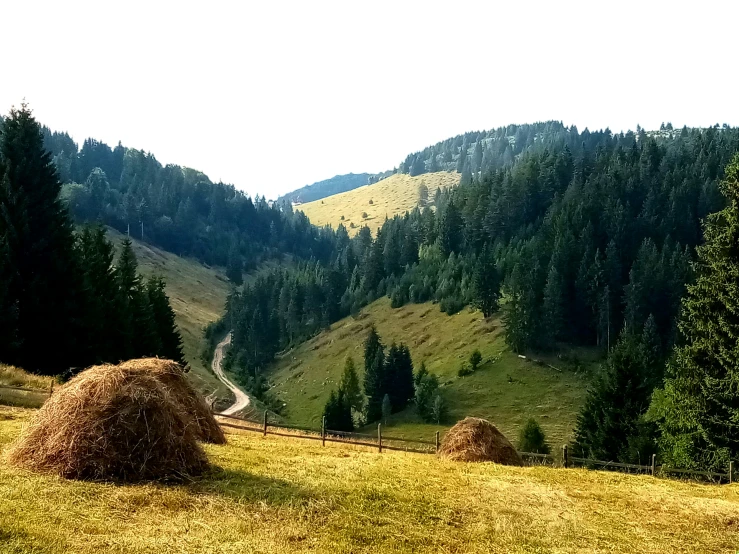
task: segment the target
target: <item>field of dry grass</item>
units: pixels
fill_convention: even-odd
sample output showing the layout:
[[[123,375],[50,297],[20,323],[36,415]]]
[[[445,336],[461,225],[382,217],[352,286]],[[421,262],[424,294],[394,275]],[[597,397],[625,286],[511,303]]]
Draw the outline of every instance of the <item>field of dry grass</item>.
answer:
[[[388,452],[382,454],[344,445],[326,445],[297,439],[252,435],[229,435],[229,445],[205,447],[214,469],[206,476],[184,485],[141,484],[133,485],[68,481],[10,468],[0,453],[0,552],[11,554],[196,553],[356,553],[403,552],[518,553],[732,553],[739,549],[739,485],[717,486],[596,471],[539,467],[514,468],[492,464],[470,464],[442,461],[431,455]],[[0,451],[15,437],[31,413],[27,410],[0,408]]]
[[[382,298],[364,309],[358,318],[348,317],[332,325],[329,329],[278,358],[268,377],[273,386],[271,392],[286,404],[285,419],[296,424],[319,426],[323,408],[331,390],[338,387],[346,356],[352,356],[362,379],[363,369],[363,342],[370,326],[375,324],[384,343],[388,345],[394,340],[409,345],[416,368],[424,360],[429,370],[439,376],[444,397],[449,405],[449,419],[441,426],[423,423],[412,408],[392,416],[387,433],[395,436],[431,440],[437,430],[444,430],[467,415],[491,419],[514,443],[520,429],[531,416],[539,421],[555,449],[569,441],[589,380],[581,373],[575,373],[554,357],[548,361],[563,370],[557,371],[546,366],[522,360],[505,346],[500,320],[486,321],[478,311],[465,310],[451,317],[439,311],[439,306],[431,303],[407,305],[393,310],[387,298]],[[457,371],[475,349],[479,349],[484,361],[478,371],[466,377],[457,377]],[[595,365],[592,352],[581,352],[582,364]]]
[[[374,184],[366,186],[295,207],[307,215],[312,223],[319,226],[330,225],[335,228],[343,222],[351,236],[357,233],[362,226],[367,225],[375,233],[382,225],[386,219],[413,210],[419,203],[419,185],[424,182],[429,189],[429,198],[433,199],[434,192],[440,187],[456,186],[459,182],[460,174],[452,172],[438,172],[412,177],[406,174],[395,174]],[[366,212],[367,218],[361,215]]]

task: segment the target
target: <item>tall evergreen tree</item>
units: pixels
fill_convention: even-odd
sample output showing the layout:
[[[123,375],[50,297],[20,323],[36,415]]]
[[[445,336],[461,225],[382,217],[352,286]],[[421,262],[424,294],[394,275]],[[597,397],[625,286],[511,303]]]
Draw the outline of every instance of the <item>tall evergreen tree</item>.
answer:
[[[651,412],[658,422],[661,433],[660,444],[664,462],[681,467],[696,467],[725,471],[730,460],[739,456],[739,396],[736,384],[739,380],[739,254],[739,154],[728,166],[720,189],[727,201],[727,207],[708,218],[704,228],[705,244],[698,248],[697,281],[689,287],[683,301],[683,309],[679,327],[683,338],[682,345],[675,349],[674,357],[668,367],[664,390],[656,394]]]
[[[345,397],[351,408],[358,412],[362,411],[364,401],[358,377],[353,359],[349,355],[346,359],[340,385],[340,389],[344,391]]]
[[[498,309],[500,293],[500,279],[493,255],[487,244],[483,248],[482,252],[477,262],[473,275],[473,303],[483,314],[485,318],[492,316]]]
[[[364,388],[367,399],[366,413],[368,422],[377,420],[381,415],[381,405],[386,379],[386,366],[385,361],[384,348],[374,326],[372,326],[365,342],[364,355],[365,368],[364,383]]]
[[[168,296],[165,291],[165,282],[161,277],[151,276],[147,282],[146,288],[155,326],[161,347],[157,353],[161,357],[185,364],[182,348],[182,338],[175,322],[175,315],[170,305]]]
[[[39,373],[57,374],[80,362],[77,352],[80,339],[80,314],[78,308],[80,298],[79,269],[75,254],[72,227],[66,211],[59,198],[61,183],[49,152],[44,149],[42,131],[26,104],[19,109],[12,109],[2,128],[0,139],[0,262],[3,266],[0,270],[3,288],[0,322],[8,336],[0,340],[0,359]]]

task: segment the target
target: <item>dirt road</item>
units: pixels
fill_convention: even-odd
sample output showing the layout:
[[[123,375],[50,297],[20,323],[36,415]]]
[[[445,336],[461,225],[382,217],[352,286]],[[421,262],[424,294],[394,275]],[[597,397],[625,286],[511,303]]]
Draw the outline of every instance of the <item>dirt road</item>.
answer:
[[[228,388],[232,391],[237,400],[229,407],[220,413],[226,415],[233,415],[243,410],[249,406],[250,400],[249,396],[245,393],[224,374],[222,367],[224,349],[231,341],[231,333],[229,333],[226,338],[217,345],[214,352],[214,356],[212,364],[213,371],[220,381]]]

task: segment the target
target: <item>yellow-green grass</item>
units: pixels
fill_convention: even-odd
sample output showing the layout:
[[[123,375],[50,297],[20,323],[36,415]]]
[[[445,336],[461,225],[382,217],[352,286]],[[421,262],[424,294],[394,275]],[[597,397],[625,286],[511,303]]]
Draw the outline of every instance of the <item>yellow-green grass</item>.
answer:
[[[323,408],[332,389],[338,388],[346,356],[353,358],[361,379],[363,374],[363,342],[371,325],[375,325],[384,343],[403,342],[409,346],[416,368],[424,361],[429,371],[439,376],[449,408],[449,419],[441,426],[424,424],[413,409],[407,409],[389,419],[388,435],[431,440],[437,430],[443,430],[466,416],[477,416],[491,420],[514,442],[520,429],[531,416],[539,421],[552,445],[559,447],[571,438],[577,415],[583,401],[587,383],[583,376],[564,368],[560,371],[521,359],[506,347],[500,320],[485,321],[480,312],[465,310],[451,317],[439,311],[439,306],[431,303],[407,305],[393,310],[387,298],[382,298],[364,309],[357,319],[350,317],[333,324],[329,329],[278,358],[268,377],[273,386],[271,390],[286,406],[285,418],[292,423],[319,426]],[[473,374],[462,378],[457,376],[458,369],[476,348],[480,350],[485,363]],[[556,367],[561,362],[549,360]]]
[[[29,407],[39,407],[46,399],[51,386],[54,381],[52,378],[30,374],[17,367],[0,363],[0,404],[12,406]],[[6,387],[19,387],[32,390],[18,390]]]
[[[422,182],[428,187],[430,201],[439,186],[444,188],[458,185],[461,175],[454,172],[437,172],[412,177],[406,174],[395,174],[376,183],[301,205],[295,209],[303,210],[313,224],[321,226],[330,225],[334,228],[343,223],[351,235],[357,233],[361,227],[367,225],[375,233],[381,227],[385,220],[414,209],[419,204],[419,186]],[[362,217],[363,212],[368,216]]]
[[[146,277],[154,274],[162,276],[166,282],[166,290],[176,317],[176,322],[182,335],[184,355],[191,368],[189,375],[197,388],[207,394],[215,391],[218,396],[231,398],[230,392],[201,361],[200,357],[204,344],[203,330],[207,324],[218,319],[224,312],[226,297],[231,287],[221,267],[208,267],[193,259],[184,258],[145,243],[132,239],[133,246],[139,265],[140,272]],[[108,229],[108,236],[118,249],[125,236],[112,229]]]
[[[0,457],[0,552],[11,554],[198,553],[331,553],[426,552],[493,553],[670,553],[735,552],[739,547],[739,488],[735,485],[717,486],[605,472],[539,467],[514,468],[491,464],[466,464],[440,460],[431,455],[386,452],[382,454],[344,445],[326,445],[306,440],[254,435],[229,435],[229,445],[205,447],[214,470],[194,482],[178,486],[154,484],[123,485],[70,481],[12,468]],[[0,450],[16,437],[30,412],[0,408]]]

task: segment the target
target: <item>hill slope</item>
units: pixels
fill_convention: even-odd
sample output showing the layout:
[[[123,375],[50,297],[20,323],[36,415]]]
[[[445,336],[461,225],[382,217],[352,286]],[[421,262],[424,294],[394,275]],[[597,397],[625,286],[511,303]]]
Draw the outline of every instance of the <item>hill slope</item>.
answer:
[[[218,395],[229,398],[230,394],[226,388],[200,360],[200,354],[204,345],[203,329],[209,323],[218,319],[223,313],[226,299],[230,286],[222,270],[218,268],[207,267],[193,259],[184,258],[132,238],[133,248],[139,263],[139,271],[147,277],[153,274],[161,275],[166,280],[166,290],[176,317],[176,322],[183,337],[183,351],[191,369],[190,375],[196,387],[207,394],[216,391]],[[117,251],[125,236],[112,229],[108,229],[108,237],[116,246]]]
[[[529,417],[535,417],[541,424],[551,444],[558,447],[569,440],[588,383],[584,376],[564,368],[559,372],[551,368],[522,360],[505,346],[500,321],[485,322],[480,313],[466,310],[453,316],[441,313],[438,306],[430,303],[407,305],[399,309],[392,309],[388,298],[382,298],[364,309],[356,320],[350,316],[334,324],[331,328],[278,358],[268,377],[273,386],[271,392],[286,404],[285,418],[294,423],[319,426],[323,408],[331,390],[338,386],[346,357],[352,355],[361,377],[363,373],[363,342],[370,326],[374,323],[384,343],[405,342],[410,348],[416,368],[424,360],[429,371],[439,376],[450,411],[448,424],[440,427],[423,423],[411,408],[397,414],[391,419],[392,435],[431,439],[435,431],[469,415],[488,418],[512,439],[516,439],[519,430]],[[456,371],[477,347],[485,360],[478,372],[459,379]],[[555,366],[565,365],[559,361],[552,361]]]
[[[285,200],[292,202],[299,202],[304,203],[322,199],[326,197],[355,189],[368,184],[372,175],[367,173],[340,175],[299,188],[278,198],[278,201]]]
[[[464,464],[442,461],[430,455],[370,451],[339,445],[322,446],[314,441],[254,435],[229,435],[229,445],[205,447],[214,469],[204,477],[177,487],[154,483],[129,486],[73,481],[36,475],[7,466],[0,455],[0,551],[12,553],[74,554],[216,552],[225,554],[249,552],[296,553],[466,552],[470,553],[593,552],[661,553],[732,552],[739,548],[736,514],[739,510],[738,485],[715,486],[595,471],[538,467],[513,468],[494,464]],[[0,408],[0,451],[15,437],[31,412]]]
[[[436,172],[413,177],[406,174],[394,174],[376,183],[301,205],[295,209],[303,211],[314,225],[330,225],[334,228],[343,223],[352,236],[363,226],[367,224],[374,233],[381,227],[385,220],[412,210],[418,205],[419,197],[418,191],[420,183],[425,183],[429,189],[429,198],[432,199],[435,192],[439,187],[457,186],[461,176],[453,172]],[[361,215],[366,212],[367,218]]]

